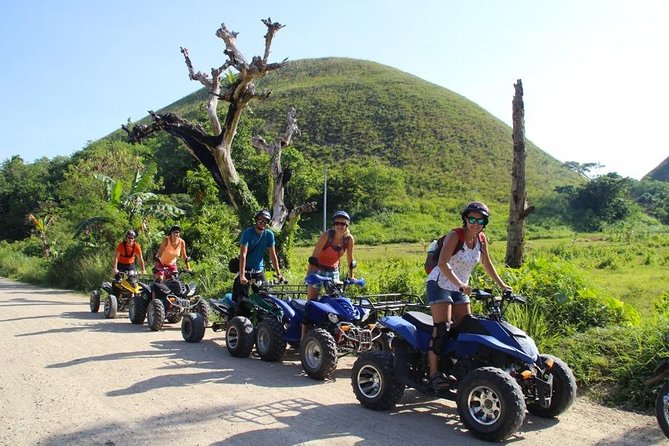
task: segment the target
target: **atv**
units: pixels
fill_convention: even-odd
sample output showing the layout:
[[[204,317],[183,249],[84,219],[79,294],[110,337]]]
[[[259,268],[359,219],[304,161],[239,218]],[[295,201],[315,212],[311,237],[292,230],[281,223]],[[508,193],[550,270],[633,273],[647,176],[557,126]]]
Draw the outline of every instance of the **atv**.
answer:
[[[292,298],[306,296],[306,287],[302,285],[289,285],[285,282],[261,282],[251,281],[250,286],[252,293],[248,296],[242,296],[238,304],[231,303],[233,307],[230,313],[231,317],[227,325],[226,338],[226,348],[233,357],[249,357],[255,344],[259,355],[264,361],[277,361],[282,357],[287,347],[287,341],[284,336],[285,328],[295,313],[287,302]],[[226,312],[218,310],[219,314]]]
[[[104,316],[109,319],[115,317],[117,312],[132,311],[132,303],[135,298],[139,297],[143,294],[150,294],[150,290],[149,286],[139,281],[137,270],[129,270],[129,271],[119,272],[118,279],[108,282],[103,282],[100,290],[92,290],[89,300],[90,311],[96,314],[99,310],[102,293],[106,293],[106,297],[104,301]]]
[[[392,351],[371,351],[357,358],[352,371],[352,387],[358,401],[365,407],[376,410],[392,409],[403,395],[405,387],[411,387],[423,393],[454,400],[461,420],[471,433],[484,440],[501,441],[514,434],[522,425],[526,411],[542,417],[555,417],[571,407],[576,395],[576,384],[574,376],[567,364],[552,355],[540,354],[533,340],[523,331],[505,321],[503,315],[506,306],[511,303],[525,303],[525,297],[506,292],[500,297],[483,290],[473,290],[472,298],[485,302],[486,315],[468,315],[460,319],[450,328],[439,357],[439,371],[448,376],[449,389],[436,391],[430,386],[429,373],[428,350],[433,331],[433,321],[430,315],[416,311],[383,317],[378,322],[393,334]]]
[[[329,277],[312,274],[305,279],[308,285],[322,284],[327,291],[317,299],[304,301],[294,300],[289,303],[296,316],[291,317],[285,333],[286,341],[300,346],[300,360],[307,375],[314,379],[322,380],[328,378],[336,368],[338,358],[347,355],[357,355],[370,350],[389,350],[392,336],[375,321],[381,311],[398,311],[408,303],[403,301],[380,303],[373,303],[374,298],[391,295],[366,296],[350,299],[344,294],[346,287],[352,285],[364,286],[364,279],[348,279],[342,283],[335,282]],[[302,323],[308,326],[307,332],[302,340]]]
[[[185,283],[180,276],[185,273],[193,275],[193,271],[174,272],[164,269],[165,280],[153,282],[150,288],[150,293],[134,298],[131,321],[136,324],[142,324],[146,317],[149,328],[153,331],[162,330],[165,322],[172,323],[182,322],[182,333],[189,342],[197,342],[202,339],[209,320],[210,307],[207,301],[196,293],[196,283]]]

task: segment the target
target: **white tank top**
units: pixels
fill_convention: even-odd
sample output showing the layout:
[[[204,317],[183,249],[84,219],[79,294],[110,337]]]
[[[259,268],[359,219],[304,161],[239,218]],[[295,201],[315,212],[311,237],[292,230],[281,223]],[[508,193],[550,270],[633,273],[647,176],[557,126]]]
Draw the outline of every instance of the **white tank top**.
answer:
[[[470,249],[465,243],[462,249],[456,252],[450,259],[448,263],[451,267],[454,274],[459,278],[462,283],[468,283],[473,269],[480,261],[481,255],[480,242],[475,238],[476,243],[474,247]],[[459,291],[458,286],[450,281],[441,271],[439,267],[435,266],[428,276],[427,280],[437,281],[439,287],[446,290],[455,291]]]

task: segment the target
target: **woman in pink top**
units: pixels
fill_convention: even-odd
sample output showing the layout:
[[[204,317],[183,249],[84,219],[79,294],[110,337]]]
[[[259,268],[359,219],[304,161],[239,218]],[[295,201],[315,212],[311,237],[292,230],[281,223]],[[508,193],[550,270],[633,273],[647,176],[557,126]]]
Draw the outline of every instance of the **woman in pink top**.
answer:
[[[154,267],[155,279],[160,280],[164,279],[165,268],[169,274],[177,272],[177,260],[180,256],[184,262],[186,270],[190,270],[189,261],[186,252],[186,248],[185,241],[180,238],[180,226],[174,224],[169,231],[169,235],[165,238],[160,246],[156,255],[156,263]]]

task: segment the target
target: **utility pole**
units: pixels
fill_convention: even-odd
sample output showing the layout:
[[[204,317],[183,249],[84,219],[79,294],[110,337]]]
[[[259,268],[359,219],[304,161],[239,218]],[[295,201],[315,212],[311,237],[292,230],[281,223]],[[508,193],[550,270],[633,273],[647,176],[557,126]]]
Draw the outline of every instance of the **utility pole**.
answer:
[[[327,229],[327,188],[328,174],[328,170],[326,166],[324,174],[324,185],[323,206],[323,231],[325,232]]]

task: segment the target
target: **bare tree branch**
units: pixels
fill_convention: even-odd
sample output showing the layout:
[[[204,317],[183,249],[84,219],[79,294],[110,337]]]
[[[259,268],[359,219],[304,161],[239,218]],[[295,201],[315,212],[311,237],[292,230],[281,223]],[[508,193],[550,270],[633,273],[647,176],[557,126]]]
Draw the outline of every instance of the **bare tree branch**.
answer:
[[[195,72],[190,58],[189,53],[187,48],[181,47],[180,50],[184,57],[186,65],[187,65],[190,79],[199,81],[200,83],[210,90],[213,88],[212,79],[206,74],[199,71]]]
[[[270,49],[273,38],[277,31],[278,31],[285,26],[277,22],[272,22],[270,16],[266,19],[261,20],[268,30],[264,37],[265,37],[265,49],[262,61],[263,65],[267,65],[268,58],[270,53]]]

